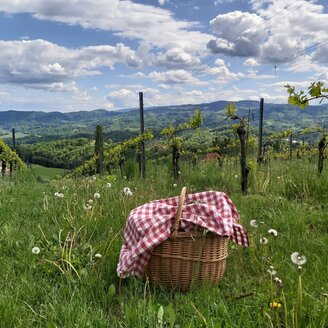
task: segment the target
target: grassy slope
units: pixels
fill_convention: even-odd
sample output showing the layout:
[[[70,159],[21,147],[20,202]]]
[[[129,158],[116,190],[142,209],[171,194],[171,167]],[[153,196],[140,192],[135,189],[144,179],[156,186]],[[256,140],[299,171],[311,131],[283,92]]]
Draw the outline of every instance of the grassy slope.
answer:
[[[302,277],[303,302],[299,327],[325,327],[324,319],[328,316],[327,301],[323,295],[327,293],[328,277],[325,273],[328,260],[327,210],[328,202],[328,174],[327,169],[321,178],[317,177],[314,165],[299,161],[292,162],[278,162],[263,166],[256,176],[251,176],[251,188],[249,196],[239,194],[238,167],[228,163],[222,169],[209,165],[201,166],[194,170],[187,167],[182,168],[182,180],[176,188],[164,169],[152,167],[147,182],[120,180],[112,181],[112,188],[105,187],[108,180],[93,179],[52,181],[48,184],[38,184],[34,179],[26,177],[12,181],[0,181],[0,242],[1,278],[0,315],[1,327],[162,327],[158,322],[158,310],[163,306],[165,327],[170,327],[175,318],[176,327],[267,327],[285,321],[288,328],[293,326],[292,316],[297,302],[298,270],[290,261],[291,252],[298,251],[307,256],[308,260],[301,271]],[[203,287],[187,294],[171,293],[145,286],[142,282],[131,278],[120,282],[116,274],[116,266],[122,241],[122,231],[126,217],[131,209],[150,200],[179,194],[181,185],[186,185],[191,192],[212,189],[228,192],[241,214],[242,223],[250,233],[252,245],[248,250],[230,245],[227,267],[223,280],[218,287]],[[267,271],[272,264],[283,281],[283,288],[273,286]],[[102,197],[94,202],[92,210],[86,211],[82,206],[98,191]],[[268,307],[268,303],[273,300],[283,301],[283,306],[279,311]],[[123,197],[122,188],[130,186],[134,194],[129,198]],[[279,233],[277,237],[267,236],[268,228],[275,228]],[[251,218],[263,223],[256,229],[249,226]],[[261,245],[258,240],[265,235],[269,240],[268,245]],[[31,249],[35,246],[41,247],[40,255],[33,255]],[[64,193],[64,198],[54,198],[55,191]],[[94,258],[95,253],[103,254],[101,259]]]
[[[57,176],[63,176],[64,172],[64,169],[56,168],[50,168],[35,164],[33,164],[32,167],[32,171],[35,176],[44,179],[51,179]]]

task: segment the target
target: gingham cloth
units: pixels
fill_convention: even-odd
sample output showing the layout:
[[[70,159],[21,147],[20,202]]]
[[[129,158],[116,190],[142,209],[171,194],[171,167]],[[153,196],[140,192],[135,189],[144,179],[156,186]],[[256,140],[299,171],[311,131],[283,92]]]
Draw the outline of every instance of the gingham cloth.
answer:
[[[133,209],[130,213],[124,231],[124,242],[121,249],[117,272],[120,277],[124,278],[130,275],[141,277],[150,257],[151,252],[155,246],[159,245],[170,236],[176,213],[178,209],[179,197],[173,197],[165,199],[156,200]],[[196,225],[206,229],[216,234],[229,237],[234,242],[242,246],[248,246],[248,240],[247,233],[243,227],[238,223],[239,217],[239,213],[230,199],[224,192],[207,191],[193,194],[187,194],[183,208],[180,223],[181,228],[186,231],[193,231]]]

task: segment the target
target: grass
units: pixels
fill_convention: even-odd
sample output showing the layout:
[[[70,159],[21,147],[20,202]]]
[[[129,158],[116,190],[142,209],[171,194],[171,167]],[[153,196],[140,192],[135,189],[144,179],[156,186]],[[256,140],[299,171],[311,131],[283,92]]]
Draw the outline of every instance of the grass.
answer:
[[[64,174],[65,169],[56,168],[52,168],[41,166],[42,165],[33,164],[31,170],[34,176],[38,178],[40,180],[47,180],[52,179],[56,177],[62,177]]]
[[[304,161],[275,161],[256,169],[256,174],[251,172],[249,196],[242,195],[239,190],[239,170],[237,164],[227,162],[220,168],[212,164],[201,164],[195,168],[184,165],[178,186],[174,187],[167,168],[148,164],[148,177],[145,181],[137,179],[127,180],[112,176],[102,178],[74,180],[54,180],[41,184],[32,176],[18,176],[11,180],[0,180],[0,242],[1,278],[0,313],[1,327],[225,327],[327,327],[327,311],[328,277],[325,273],[328,260],[328,219],[326,215],[328,203],[328,171],[318,178],[315,166]],[[147,285],[134,277],[120,281],[115,271],[122,242],[122,233],[126,219],[131,209],[150,200],[179,194],[183,184],[192,192],[212,189],[227,192],[241,213],[241,222],[249,232],[251,246],[245,249],[230,243],[226,273],[217,287],[203,286],[186,294],[170,292]],[[307,256],[307,263],[300,270],[291,262],[290,255],[296,251]],[[274,283],[267,271],[272,265],[283,283],[279,285]],[[100,199],[93,199],[92,209],[85,211],[84,206],[96,191],[100,193]],[[127,186],[133,191],[133,197],[124,197],[122,190]],[[272,227],[278,231],[278,237],[269,236],[267,231]],[[258,228],[250,227],[249,220],[257,220]],[[32,247],[40,247],[39,255],[32,254]],[[268,239],[268,245],[259,244],[262,236]],[[271,308],[273,301],[280,302],[281,308]],[[63,193],[63,198],[55,197],[54,192]],[[94,257],[96,253],[102,254],[101,258]],[[107,188],[107,182],[111,182],[112,188]]]

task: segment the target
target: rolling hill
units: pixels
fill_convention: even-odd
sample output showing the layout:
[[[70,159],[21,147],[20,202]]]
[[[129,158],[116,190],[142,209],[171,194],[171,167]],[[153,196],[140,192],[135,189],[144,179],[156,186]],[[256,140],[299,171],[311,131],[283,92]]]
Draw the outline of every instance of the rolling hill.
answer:
[[[0,111],[0,137],[10,140],[10,132],[13,127],[18,135],[18,143],[30,143],[68,138],[85,137],[93,137],[96,124],[101,124],[104,129],[105,137],[116,141],[120,141],[135,135],[139,132],[139,109],[130,109],[111,111],[100,109],[91,111],[82,111],[65,113],[59,112],[25,111]],[[145,127],[153,130],[156,136],[163,127],[170,125],[176,125],[188,119],[196,109],[201,109],[204,120],[203,128],[218,129],[230,122],[224,121],[224,107],[229,103],[225,101],[217,101],[210,103],[205,103],[193,105],[189,104],[184,105],[155,107],[145,108]],[[273,104],[267,103],[264,110],[265,126],[265,131],[278,131],[291,128],[298,129],[311,126],[322,126],[328,118],[328,105],[318,106],[310,106],[303,110],[284,104]],[[259,101],[240,101],[236,103],[240,116],[248,116],[249,108],[251,112],[251,124],[258,125]]]

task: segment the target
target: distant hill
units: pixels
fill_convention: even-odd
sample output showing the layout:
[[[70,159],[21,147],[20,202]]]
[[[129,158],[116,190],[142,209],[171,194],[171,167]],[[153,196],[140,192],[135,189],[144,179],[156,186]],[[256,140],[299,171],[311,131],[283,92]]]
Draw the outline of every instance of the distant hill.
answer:
[[[102,109],[91,111],[84,111],[64,113],[60,112],[22,111],[0,111],[0,138],[9,138],[11,129],[14,127],[21,138],[20,142],[32,143],[38,141],[80,137],[93,137],[96,124],[100,124],[104,127],[105,137],[118,141],[134,136],[139,132],[139,110],[134,108],[116,111],[109,111]],[[157,134],[165,126],[178,124],[188,119],[196,109],[201,109],[204,120],[203,128],[217,129],[231,122],[224,121],[224,107],[229,103],[225,101],[217,101],[211,103],[191,104],[172,106],[165,106],[145,108],[145,127],[153,130]],[[266,131],[277,131],[290,128],[298,129],[311,126],[323,125],[324,121],[328,119],[328,105],[318,106],[310,106],[303,110],[286,104],[274,104],[266,103],[264,114]],[[251,111],[251,124],[256,125],[258,121],[259,101],[238,101],[236,105],[241,116],[247,116],[250,108]]]

